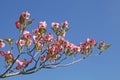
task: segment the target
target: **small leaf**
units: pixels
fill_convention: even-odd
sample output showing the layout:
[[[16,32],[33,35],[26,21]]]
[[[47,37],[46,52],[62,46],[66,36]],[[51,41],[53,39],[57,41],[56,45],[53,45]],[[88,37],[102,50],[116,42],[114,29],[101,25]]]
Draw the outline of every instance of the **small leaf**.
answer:
[[[69,50],[68,49],[65,53],[66,56],[68,57],[72,55],[73,55],[73,51]]]
[[[68,27],[65,29],[66,32],[71,29]]]
[[[59,31],[59,28],[53,27],[52,29],[55,33]]]
[[[104,51],[108,49],[112,44],[106,44],[103,48]]]
[[[101,51],[103,51],[103,47],[99,46],[98,49]]]
[[[20,53],[23,51],[24,47],[19,47]]]
[[[62,28],[61,30],[57,32],[57,36],[62,36],[65,32],[64,28],[63,30]]]
[[[13,63],[13,59],[8,59],[7,62],[8,64]]]
[[[32,23],[34,19],[32,19],[28,21],[26,25],[27,26],[31,24],[32,24]]]
[[[10,45],[12,45],[13,41],[13,39],[11,39],[5,38],[4,41],[8,43]]]
[[[46,29],[45,28],[41,28],[40,31],[41,35],[42,34],[46,33]]]
[[[56,55],[56,60],[58,60],[62,57],[59,55],[60,54]]]
[[[61,34],[59,30],[57,33],[56,31],[56,35],[59,36],[61,36],[59,35]]]

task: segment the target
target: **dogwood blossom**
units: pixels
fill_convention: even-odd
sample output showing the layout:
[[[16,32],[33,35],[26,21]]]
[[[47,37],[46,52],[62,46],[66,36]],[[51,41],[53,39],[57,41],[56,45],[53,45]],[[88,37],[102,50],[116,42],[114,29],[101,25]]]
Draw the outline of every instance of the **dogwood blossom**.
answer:
[[[24,31],[23,34],[23,38],[27,39],[31,39],[32,37],[32,36],[29,31]]]
[[[0,39],[0,48],[6,47],[5,46],[5,42],[4,44],[3,39]]]
[[[48,27],[47,26],[47,25],[46,21],[42,21],[38,23],[38,27],[39,29],[44,28]]]
[[[31,62],[32,64],[32,60],[28,60],[28,61],[25,59],[24,59],[21,61],[17,59],[16,62],[17,63],[19,64],[16,66],[17,71],[18,70],[24,68],[22,67],[27,67]]]
[[[29,19],[30,15],[30,14],[27,10],[26,12],[22,12],[21,16],[25,19]]]
[[[62,24],[62,28],[64,28],[68,27],[68,22],[66,21],[65,20]]]
[[[0,51],[0,55],[4,56],[5,60],[8,64],[10,64],[14,61],[14,57],[12,52],[11,51],[3,52],[5,51]]]
[[[15,23],[17,29],[20,29],[21,27],[21,25],[18,19]]]
[[[53,28],[57,28],[56,29],[60,28],[60,24],[55,22],[51,22],[53,23],[51,24]]]
[[[16,43],[18,46],[23,47],[25,45],[26,41],[25,39],[19,39],[21,40],[17,40]]]

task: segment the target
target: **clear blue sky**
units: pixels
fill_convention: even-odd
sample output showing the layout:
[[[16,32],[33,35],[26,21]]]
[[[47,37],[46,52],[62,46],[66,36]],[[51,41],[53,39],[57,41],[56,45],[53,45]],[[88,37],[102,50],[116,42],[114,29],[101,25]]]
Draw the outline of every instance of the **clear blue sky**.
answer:
[[[104,40],[108,43],[110,43],[113,45],[104,54],[98,57],[90,57],[87,59],[81,62],[68,67],[60,68],[55,69],[51,70],[44,69],[36,73],[29,75],[24,75],[26,76],[20,75],[21,76],[12,77],[4,79],[2,80],[120,80],[120,46],[119,48],[120,42],[120,36],[119,38],[120,30],[120,0],[0,0],[0,38],[9,37],[17,37],[18,33],[16,28],[15,27],[14,22],[18,19],[20,12],[28,10],[31,14],[31,18],[35,18],[35,22],[31,25],[31,29],[33,29],[37,27],[37,23],[42,20],[43,21],[44,20],[48,23],[48,27],[50,27],[52,21],[61,22],[65,20],[67,20],[68,21],[71,28],[71,29],[67,34],[66,39],[68,39],[72,42],[79,45],[79,41],[83,41],[84,40],[88,37],[94,37],[97,41]],[[3,62],[0,62],[0,66],[3,66]]]

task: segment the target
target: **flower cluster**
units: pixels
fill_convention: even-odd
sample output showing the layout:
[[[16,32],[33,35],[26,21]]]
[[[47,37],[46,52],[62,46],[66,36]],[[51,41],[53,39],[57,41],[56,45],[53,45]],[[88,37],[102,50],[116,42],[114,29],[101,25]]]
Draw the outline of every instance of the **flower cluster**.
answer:
[[[38,23],[38,27],[39,29],[43,29],[44,27],[44,30],[47,26],[46,21],[42,21]]]
[[[51,45],[48,46],[47,51],[48,51],[46,57],[44,54],[41,58],[42,60],[46,60],[47,59],[52,60],[56,60],[60,57],[60,53],[63,52],[64,52],[66,56],[70,56],[74,54],[75,53],[81,53],[85,55],[91,54],[90,53],[90,52],[96,45],[96,43],[94,39],[93,38],[91,39],[88,38],[84,43],[83,41],[80,45],[76,45],[72,43],[71,43],[63,38],[59,36],[57,40],[52,40]]]
[[[20,31],[19,37],[16,41],[16,45],[18,50],[18,54],[17,57],[14,55],[13,50],[13,38],[8,38],[0,39],[0,48],[2,48],[3,49],[7,43],[10,47],[10,49],[6,51],[0,51],[0,56],[3,56],[5,60],[5,62],[9,65],[11,65],[12,66],[7,68],[9,69],[7,70],[12,70],[10,68],[14,67],[13,65],[17,63],[17,66],[13,69],[24,71],[22,72],[32,73],[32,71],[36,71],[41,69],[41,67],[45,67],[45,65],[50,65],[46,63],[53,61],[57,63],[57,62],[59,63],[63,61],[65,59],[62,57],[68,58],[68,57],[73,55],[74,58],[76,54],[80,55],[81,54],[85,56],[89,56],[92,52],[93,48],[94,48],[97,46],[97,42],[92,38],[87,38],[87,40],[83,42],[79,43],[81,44],[76,45],[70,42],[64,38],[66,34],[66,32],[70,29],[67,21],[62,22],[61,24],[57,22],[52,22],[51,27],[52,25],[52,30],[55,34],[57,36],[53,36],[53,34],[51,33],[47,33],[47,25],[46,21],[40,21],[36,29],[32,30],[32,34],[30,30],[29,32],[27,29],[30,24],[32,24],[32,21],[35,19],[30,19],[29,21],[30,14],[27,10],[26,12],[22,12],[19,18],[15,23],[16,28]],[[104,51],[112,45],[110,44],[106,44],[106,46],[104,41],[100,41],[102,42],[98,43],[98,47],[97,47],[100,52],[100,53]],[[28,67],[30,63],[34,64],[35,65],[31,68]],[[24,53],[28,58],[21,57]],[[7,72],[3,74],[7,74],[8,71],[5,71]],[[26,60],[29,58],[31,60]],[[50,66],[52,66],[51,64]],[[26,49],[23,49],[24,48]],[[35,68],[37,69],[34,69]]]
[[[0,51],[0,55],[4,56],[5,60],[8,64],[10,64],[14,61],[14,57],[12,52],[11,51],[3,52],[5,51]]]
[[[21,47],[25,46],[29,48],[32,44],[32,36],[29,31],[24,31],[23,33],[23,37],[22,37],[18,40],[16,42],[17,45]]]
[[[82,49],[82,53],[86,55],[90,54],[91,53],[91,49],[92,49],[96,46],[96,42],[93,38],[91,39],[88,38],[85,42],[80,43],[80,45],[79,45]]]
[[[51,33],[47,33],[46,35],[46,29],[47,25],[45,21],[42,21],[38,23],[38,28],[33,30],[33,35],[34,33],[33,37],[35,48],[37,51],[43,50],[42,49],[44,45],[45,44],[49,44],[49,41],[50,43],[53,38],[53,35]]]
[[[57,36],[65,36],[66,32],[69,30],[68,23],[67,21],[63,22],[61,26],[59,23],[55,22],[52,23],[52,28],[54,32],[55,32]]]
[[[17,29],[21,30],[25,28],[26,24],[26,20],[29,19],[30,15],[30,14],[27,10],[26,12],[22,12],[22,13],[19,18],[20,19],[16,21],[15,24]]]

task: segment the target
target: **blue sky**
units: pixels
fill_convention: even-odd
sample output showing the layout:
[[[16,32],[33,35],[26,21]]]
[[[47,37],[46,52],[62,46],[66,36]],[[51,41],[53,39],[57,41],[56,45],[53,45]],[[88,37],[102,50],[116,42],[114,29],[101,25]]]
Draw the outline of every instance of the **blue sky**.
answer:
[[[67,33],[66,38],[67,39],[71,42],[77,44],[82,41],[89,37],[94,37],[96,41],[106,40],[104,41],[107,43],[111,43],[112,45],[103,55],[96,57],[90,57],[87,59],[81,62],[68,67],[53,69],[52,70],[44,69],[36,73],[29,75],[23,75],[7,78],[2,80],[54,80],[120,80],[120,60],[119,56],[120,56],[119,50],[119,46],[120,36],[119,38],[120,30],[120,0],[0,0],[0,38],[9,37],[17,37],[18,33],[17,29],[15,27],[14,23],[18,18],[21,12],[28,10],[31,14],[31,18],[35,18],[35,22],[31,25],[30,29],[32,29],[36,28],[39,21],[44,21],[44,20],[48,23],[48,27],[51,27],[51,22],[55,21],[56,22],[62,22],[66,19],[68,21],[71,28],[71,30]],[[0,62],[0,66],[3,66],[3,62]]]

